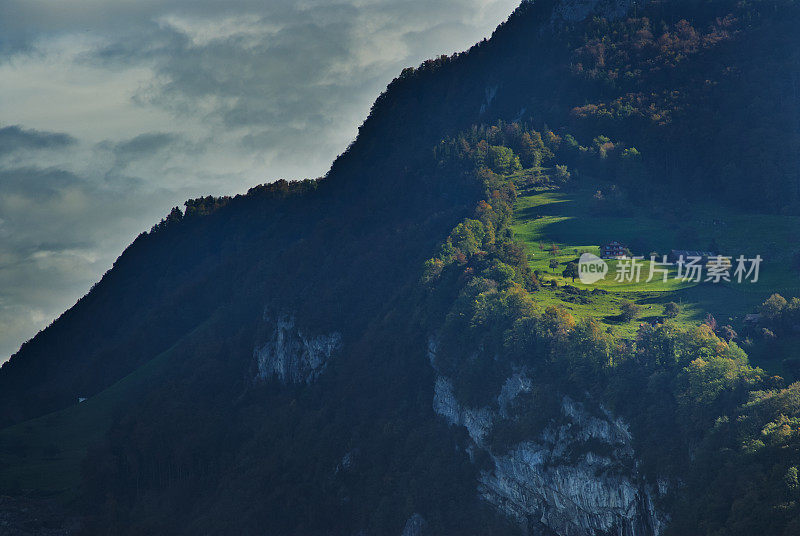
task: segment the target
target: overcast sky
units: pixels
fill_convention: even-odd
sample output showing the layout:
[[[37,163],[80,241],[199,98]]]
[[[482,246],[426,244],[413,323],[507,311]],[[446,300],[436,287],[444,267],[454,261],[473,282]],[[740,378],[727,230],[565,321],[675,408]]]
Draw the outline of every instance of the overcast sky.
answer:
[[[512,12],[520,0],[266,0],[163,0],[0,0],[0,362],[6,360],[16,349],[88,291],[135,236],[191,196],[242,193],[253,185],[278,179],[321,176],[352,139],[377,95],[401,69],[437,55],[463,50],[487,35]]]

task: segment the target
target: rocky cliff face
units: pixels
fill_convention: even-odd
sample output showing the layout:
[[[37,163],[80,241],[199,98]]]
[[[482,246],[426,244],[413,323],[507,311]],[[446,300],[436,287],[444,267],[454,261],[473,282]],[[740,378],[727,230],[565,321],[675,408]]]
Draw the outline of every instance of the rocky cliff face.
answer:
[[[428,532],[427,527],[427,523],[421,515],[415,512],[407,521],[401,534],[401,536],[425,536]]]
[[[600,534],[611,534],[619,536],[648,536],[660,534],[664,520],[654,505],[654,491],[640,478],[627,425],[607,413],[601,417],[591,416],[583,405],[565,396],[562,401],[561,412],[535,440],[519,443],[503,455],[492,454],[495,468],[481,475],[479,490],[482,497],[509,517],[530,528],[545,527],[561,536],[582,536]]]
[[[266,341],[254,348],[254,356],[257,366],[257,378],[264,380],[276,377],[283,383],[310,383],[320,376],[341,346],[341,334],[336,332],[322,335],[309,334],[298,328],[294,317],[285,313],[274,318],[265,313],[265,321],[271,329]]]
[[[499,418],[514,420],[514,400],[521,394],[531,390],[532,380],[524,371],[519,371],[507,379],[493,404],[480,408],[467,408],[454,397],[452,380],[442,375],[437,377],[433,402],[434,411],[453,425],[465,427],[474,443],[473,448],[486,450],[493,462],[493,469],[481,473],[478,489],[481,498],[534,534],[556,534],[560,536],[591,536],[600,535],[633,536],[658,536],[665,522],[665,516],[655,508],[656,493],[639,474],[631,436],[626,423],[598,406],[590,412],[585,404],[563,395],[559,414],[553,416],[543,431],[501,453],[494,452],[484,441]],[[436,369],[436,342],[432,340],[429,347],[429,360]],[[666,487],[660,484],[659,493],[666,493]]]

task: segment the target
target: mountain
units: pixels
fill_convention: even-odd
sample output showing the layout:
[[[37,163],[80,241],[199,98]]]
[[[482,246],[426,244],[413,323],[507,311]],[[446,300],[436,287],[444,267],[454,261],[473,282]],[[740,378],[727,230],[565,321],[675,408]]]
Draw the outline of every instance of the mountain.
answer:
[[[378,98],[356,139],[322,179],[266,184],[234,198],[195,198],[137,238],[89,294],[18,351],[0,370],[0,491],[11,505],[45,497],[69,513],[71,532],[91,534],[505,534],[650,536],[660,534],[796,534],[800,524],[800,367],[797,345],[800,322],[800,34],[800,8],[794,0],[732,1],[537,0],[523,3],[490,38],[465,52],[406,69]],[[607,281],[594,287],[575,282],[574,262],[612,240],[623,241],[635,256],[694,249],[764,259],[761,281],[680,281],[663,286]]]

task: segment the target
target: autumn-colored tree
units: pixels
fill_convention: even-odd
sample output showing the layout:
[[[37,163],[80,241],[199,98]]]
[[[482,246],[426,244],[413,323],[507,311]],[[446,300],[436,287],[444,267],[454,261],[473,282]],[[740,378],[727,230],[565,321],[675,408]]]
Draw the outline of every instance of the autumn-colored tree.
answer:
[[[777,293],[770,296],[761,306],[760,311],[764,318],[769,321],[773,321],[779,318],[783,310],[788,304],[787,300],[781,295]]]
[[[521,137],[520,144],[520,160],[525,167],[532,167],[536,168],[541,166],[542,160],[542,147],[537,147],[529,133],[525,132]],[[541,137],[538,138],[541,145]]]
[[[519,159],[510,148],[502,146],[490,146],[488,152],[488,164],[492,171],[501,174],[506,174],[518,171],[522,167]]]

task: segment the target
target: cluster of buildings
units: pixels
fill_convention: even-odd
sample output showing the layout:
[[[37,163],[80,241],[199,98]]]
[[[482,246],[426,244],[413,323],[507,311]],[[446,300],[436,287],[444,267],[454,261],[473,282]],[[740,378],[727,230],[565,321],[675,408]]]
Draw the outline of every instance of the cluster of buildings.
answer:
[[[701,258],[701,264],[707,264],[710,258],[717,258],[717,254],[709,251],[693,250],[671,250],[668,256],[668,260],[673,263],[677,263],[682,258],[684,261],[691,258]],[[601,247],[601,258],[606,259],[624,259],[630,257],[630,252],[625,245],[618,241],[611,241]]]

